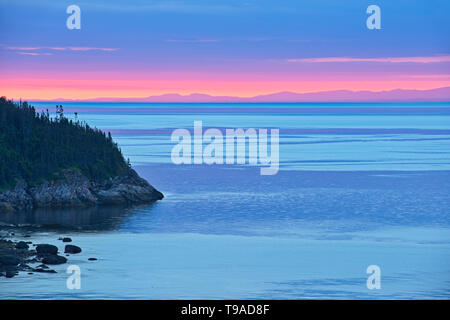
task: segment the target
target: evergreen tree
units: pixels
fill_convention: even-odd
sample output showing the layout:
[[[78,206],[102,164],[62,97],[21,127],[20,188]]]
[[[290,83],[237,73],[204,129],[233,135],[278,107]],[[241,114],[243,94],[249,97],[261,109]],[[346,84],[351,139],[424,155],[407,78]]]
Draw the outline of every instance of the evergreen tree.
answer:
[[[1,96],[0,101],[0,188],[2,189],[14,186],[18,179],[23,180],[30,184],[37,184],[47,180],[52,180],[63,169],[78,169],[91,180],[99,181],[122,174],[128,170],[129,162],[125,160],[117,144],[113,142],[110,132],[107,137],[104,132],[79,121],[76,117],[75,122],[64,117],[63,105],[56,106],[57,117],[52,118],[48,111],[39,113],[26,102],[14,103]]]

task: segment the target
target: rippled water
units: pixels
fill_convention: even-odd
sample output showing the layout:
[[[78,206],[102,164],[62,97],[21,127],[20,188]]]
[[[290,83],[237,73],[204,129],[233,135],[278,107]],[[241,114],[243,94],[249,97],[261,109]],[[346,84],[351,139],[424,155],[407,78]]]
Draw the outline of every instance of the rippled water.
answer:
[[[56,238],[69,235],[84,252],[69,257],[69,263],[80,265],[82,272],[82,290],[74,291],[66,289],[65,266],[58,266],[56,275],[22,275],[0,281],[0,298],[261,298],[284,299],[313,298],[449,298],[450,294],[450,103],[394,104],[155,104],[65,103],[66,116],[78,112],[78,118],[113,134],[114,138],[140,174],[165,194],[165,199],[154,204],[132,208],[111,208],[45,211],[0,216],[4,228],[15,231],[17,239],[30,232],[35,243],[48,242],[64,247]],[[204,128],[280,128],[280,170],[276,176],[260,176],[258,167],[242,166],[173,165],[170,161],[172,129],[179,128],[193,129],[193,121],[202,120]],[[380,266],[382,273],[382,290],[366,289],[366,267],[374,264]],[[98,257],[99,261],[89,262],[88,257]],[[37,103],[37,107],[44,108],[52,105]]]

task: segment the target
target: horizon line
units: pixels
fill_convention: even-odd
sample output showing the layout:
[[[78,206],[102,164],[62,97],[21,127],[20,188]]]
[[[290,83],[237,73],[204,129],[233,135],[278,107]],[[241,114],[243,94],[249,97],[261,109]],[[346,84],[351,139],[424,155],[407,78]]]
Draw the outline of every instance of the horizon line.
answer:
[[[70,99],[58,97],[50,99],[19,98],[16,100],[35,102],[143,102],[166,103],[192,103],[233,102],[235,103],[244,102],[330,102],[376,102],[376,98],[382,99],[378,102],[390,102],[387,100],[392,100],[392,102],[410,102],[414,101],[421,102],[431,102],[433,101],[450,102],[450,86],[446,86],[429,89],[405,89],[399,88],[388,90],[375,91],[367,90],[352,90],[348,89],[317,91],[299,93],[291,91],[282,91],[260,94],[248,97],[220,95],[214,95],[196,92],[187,94],[172,92],[141,97],[95,97],[84,99]],[[437,90],[437,94],[433,95]],[[15,100],[13,97],[9,99]],[[280,101],[275,100],[280,98]],[[330,95],[327,97],[323,96]]]

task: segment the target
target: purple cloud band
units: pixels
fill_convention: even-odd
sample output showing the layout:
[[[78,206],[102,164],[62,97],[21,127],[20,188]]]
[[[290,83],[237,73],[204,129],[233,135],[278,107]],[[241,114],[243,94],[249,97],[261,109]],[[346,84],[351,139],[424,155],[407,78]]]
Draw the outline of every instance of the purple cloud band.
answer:
[[[290,59],[285,60],[288,62],[297,63],[340,63],[363,62],[388,63],[435,63],[450,62],[450,55],[442,55],[440,56],[435,56],[413,57],[392,57],[370,58],[339,57],[310,58]]]

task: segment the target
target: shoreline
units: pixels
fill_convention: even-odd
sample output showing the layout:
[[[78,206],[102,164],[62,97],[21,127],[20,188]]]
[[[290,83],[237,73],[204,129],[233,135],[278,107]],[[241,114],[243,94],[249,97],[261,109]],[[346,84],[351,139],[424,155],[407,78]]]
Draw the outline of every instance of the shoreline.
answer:
[[[383,236],[384,242],[377,239],[344,240],[300,239],[295,238],[181,233],[149,234],[123,232],[109,233],[95,234],[67,234],[83,249],[82,253],[69,256],[69,263],[50,267],[58,272],[54,274],[41,273],[32,275],[24,273],[11,279],[1,278],[7,284],[0,296],[19,299],[35,298],[42,299],[148,299],[180,299],[187,296],[200,299],[213,298],[234,298],[286,299],[356,298],[383,299],[408,297],[415,299],[445,296],[447,277],[444,260],[448,255],[448,244],[442,244],[398,242],[391,243],[389,237]],[[369,291],[365,286],[366,277],[365,268],[375,259],[383,268],[383,290],[379,292]],[[68,264],[76,264],[81,268],[82,281],[80,290],[68,290],[65,284],[69,275],[65,272]],[[36,243],[50,243],[61,247],[62,242],[58,241],[59,232],[46,232],[32,235]],[[420,289],[410,277],[416,275],[421,284]],[[336,259],[343,253],[349,254],[348,259]],[[429,270],[429,259],[437,263]],[[405,264],[417,266],[412,270],[406,269]],[[99,257],[98,261],[89,261],[87,257]],[[274,260],[274,254],[283,258]],[[409,229],[401,234],[411,234]],[[427,232],[424,236],[428,237],[433,234]],[[16,234],[18,241],[23,235]],[[47,290],[38,290],[45,285]],[[182,275],[177,275],[183,267]],[[431,277],[431,272],[439,277]],[[131,260],[140,263],[130,264]],[[119,287],[124,290],[112,290]]]
[[[0,278],[12,278],[24,272],[28,275],[32,275],[36,273],[43,273],[52,274],[59,273],[54,269],[58,265],[64,265],[70,262],[72,254],[81,254],[82,250],[79,246],[72,244],[72,239],[68,237],[61,237],[56,240],[63,242],[64,250],[59,250],[58,246],[46,243],[33,243],[31,234],[26,232],[19,236],[12,232],[4,232],[0,236]],[[86,260],[90,261],[95,261],[99,259],[91,257]]]

